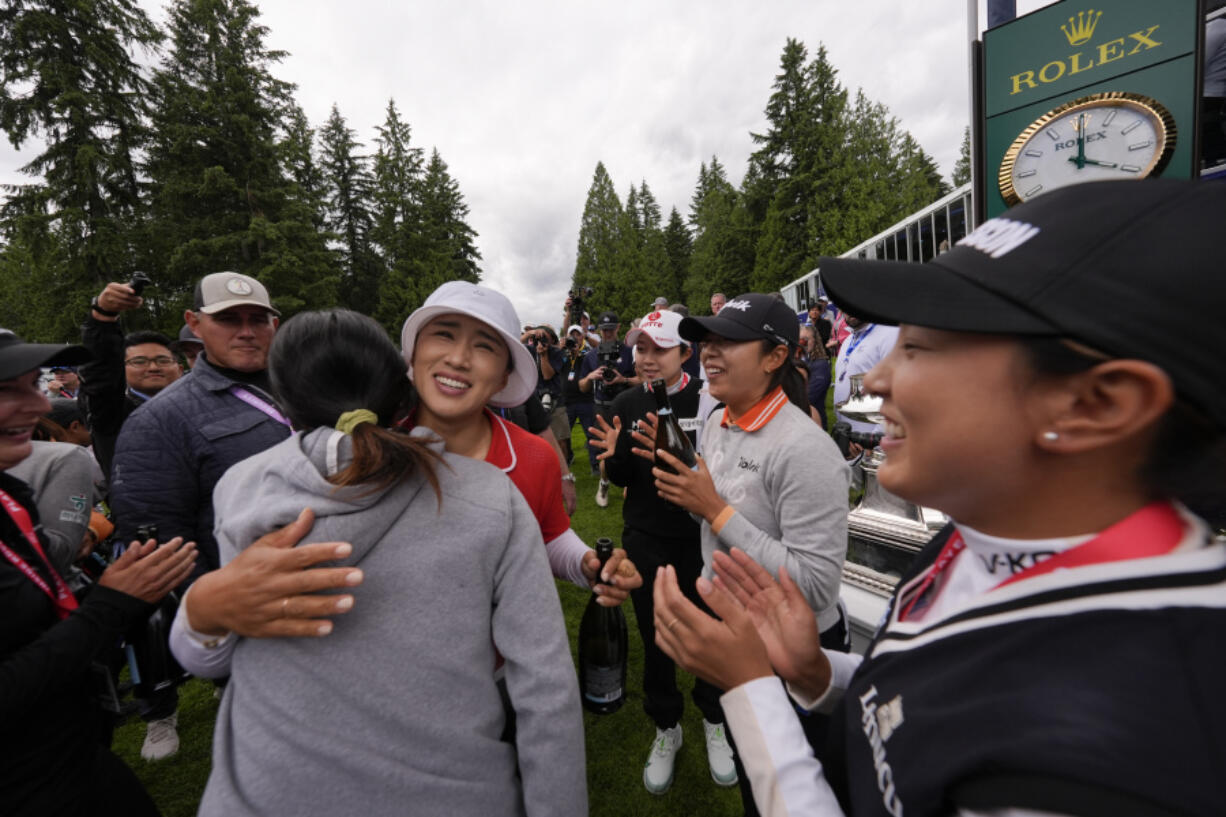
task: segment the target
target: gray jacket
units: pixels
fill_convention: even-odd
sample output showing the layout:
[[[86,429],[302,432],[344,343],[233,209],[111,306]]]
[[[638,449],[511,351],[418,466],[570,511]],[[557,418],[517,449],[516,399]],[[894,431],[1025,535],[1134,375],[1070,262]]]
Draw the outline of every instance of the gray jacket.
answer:
[[[327,445],[335,430],[319,429],[290,439],[233,467],[215,491],[216,529],[223,564],[261,535],[291,521],[307,505],[318,515],[308,541],[349,541],[355,551],[345,564],[359,565],[366,574],[351,611],[335,618],[335,632],[322,639],[238,639],[231,662],[232,675],[217,718],[212,771],[199,813],[206,816],[334,814],[375,815],[582,815],[587,813],[583,731],[577,685],[562,614],[535,518],[511,481],[491,465],[446,453],[438,469],[442,505],[421,473],[379,494],[362,496],[360,487],[339,489],[324,480]],[[506,683],[518,722],[515,745],[500,741],[506,718],[494,677],[496,650],[506,659]],[[346,465],[351,437],[339,435],[339,463]]]
[[[750,433],[734,425],[722,427],[717,413],[703,427],[703,454],[719,495],[737,511],[716,535],[704,521],[702,528],[704,575],[713,578],[713,552],[739,547],[775,576],[784,565],[817,615],[818,626],[822,631],[839,621],[837,605],[847,546],[848,495],[850,472],[834,441],[808,416],[789,402],[764,426]]]

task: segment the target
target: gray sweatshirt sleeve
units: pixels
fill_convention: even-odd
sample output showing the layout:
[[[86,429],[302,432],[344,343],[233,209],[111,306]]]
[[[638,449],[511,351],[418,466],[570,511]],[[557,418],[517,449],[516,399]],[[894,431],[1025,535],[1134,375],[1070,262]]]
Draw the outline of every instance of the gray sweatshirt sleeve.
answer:
[[[47,555],[61,575],[68,576],[81,548],[95,498],[95,489],[91,459],[87,451],[78,445],[65,445],[59,455],[48,459],[42,482],[37,486],[36,499],[42,531],[48,544]]]
[[[517,490],[511,491],[512,519],[508,541],[495,576],[492,621],[493,642],[505,659],[507,688],[516,716],[518,762],[522,778],[525,813],[531,817],[575,815],[588,813],[583,728],[577,683],[562,612],[534,516]]]
[[[838,599],[842,570],[846,554],[849,472],[832,441],[823,435],[791,439],[788,444],[774,447],[772,462],[768,470],[767,488],[781,533],[779,540],[757,527],[742,513],[735,513],[719,531],[718,538],[728,548],[739,547],[776,577],[781,566],[785,567],[818,615],[834,607]]]

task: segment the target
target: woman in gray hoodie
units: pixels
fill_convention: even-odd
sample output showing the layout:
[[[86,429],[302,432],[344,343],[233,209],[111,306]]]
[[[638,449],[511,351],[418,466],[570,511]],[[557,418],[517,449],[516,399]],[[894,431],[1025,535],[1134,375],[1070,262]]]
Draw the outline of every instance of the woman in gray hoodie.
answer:
[[[231,468],[215,489],[216,531],[223,563],[261,536],[294,520],[305,505],[315,509],[316,523],[307,541],[351,541],[352,553],[340,563],[360,567],[365,578],[327,639],[197,637],[225,657],[189,668],[200,673],[231,675],[216,725],[212,773],[201,805],[200,815],[355,814],[570,815],[587,813],[583,736],[577,688],[561,611],[535,518],[511,481],[490,465],[448,453],[426,430],[409,435],[385,429],[408,387],[402,359],[378,323],[351,311],[304,312],[281,327],[270,353],[270,373],[283,409],[298,430],[292,438]],[[505,657],[507,686],[517,720],[515,744],[502,740],[505,716],[493,675],[496,655]]]

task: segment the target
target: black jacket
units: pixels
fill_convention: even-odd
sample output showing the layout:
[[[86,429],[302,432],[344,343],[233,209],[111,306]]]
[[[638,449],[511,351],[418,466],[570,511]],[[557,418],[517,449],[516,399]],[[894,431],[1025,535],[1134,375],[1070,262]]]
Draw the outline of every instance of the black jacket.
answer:
[[[116,443],[123,423],[132,412],[145,401],[127,390],[124,360],[124,335],[119,323],[99,321],[90,315],[82,326],[82,342],[92,355],[92,360],[80,368],[81,384],[78,398],[92,437],[94,453],[104,474],[109,479]]]
[[[127,629],[153,609],[135,597],[95,585],[76,611],[63,621],[57,618],[52,601],[8,560],[0,556],[0,758],[0,815],[84,813],[94,792],[82,790],[96,756],[102,715],[95,703],[90,676],[90,662],[106,648],[114,646]],[[51,584],[49,569],[33,551],[7,513],[0,511],[0,538]],[[26,483],[0,472],[0,487],[26,508],[35,522],[39,519]]]
[[[639,444],[633,442],[630,432],[637,422],[657,408],[648,383],[625,390],[613,401],[613,411],[620,419],[622,428],[614,455],[606,460],[606,474],[613,483],[628,488],[623,510],[625,525],[649,536],[673,539],[692,539],[698,547],[700,526],[687,511],[659,497],[651,472],[652,463],[630,451]],[[701,381],[692,378],[684,389],[670,397],[671,406],[684,428],[696,424]],[[696,431],[686,430],[692,443],[696,442]]]

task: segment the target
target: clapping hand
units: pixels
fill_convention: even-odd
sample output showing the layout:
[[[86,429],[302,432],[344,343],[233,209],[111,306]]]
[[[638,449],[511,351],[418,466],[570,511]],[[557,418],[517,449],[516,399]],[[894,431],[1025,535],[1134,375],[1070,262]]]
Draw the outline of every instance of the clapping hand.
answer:
[[[731,594],[703,578],[697,579],[697,588],[704,601],[720,618],[712,618],[682,595],[674,568],[670,565],[658,569],[653,589],[655,640],[659,647],[685,669],[723,690],[729,690],[754,679],[773,675],[766,648],[747,612]]]
[[[197,556],[195,542],[184,543],[182,537],[176,537],[161,546],[152,538],[142,544],[134,541],[100,576],[98,584],[150,603],[157,603],[190,575]]]
[[[814,613],[784,567],[780,567],[778,582],[761,566],[739,548],[733,548],[729,554],[715,552],[713,560],[717,586],[733,595],[753,623],[764,645],[771,664],[775,671],[799,692],[813,699],[820,697],[830,684],[831,668],[828,660],[822,651]]]

